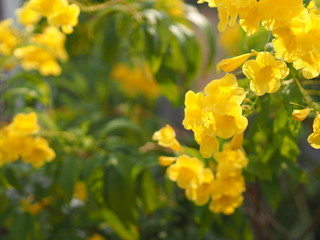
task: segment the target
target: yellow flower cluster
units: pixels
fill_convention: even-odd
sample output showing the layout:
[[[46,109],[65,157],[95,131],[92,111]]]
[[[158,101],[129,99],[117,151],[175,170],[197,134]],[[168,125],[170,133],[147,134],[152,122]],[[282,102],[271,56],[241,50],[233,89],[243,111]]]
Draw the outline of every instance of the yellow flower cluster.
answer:
[[[238,86],[237,78],[232,74],[227,73],[224,77],[220,79],[212,80],[204,89],[204,95],[202,92],[196,93],[192,91],[187,91],[185,98],[185,117],[183,121],[183,124],[185,128],[194,132],[196,140],[200,146],[200,151],[203,157],[208,158],[212,156],[213,152],[218,150],[219,146],[217,137],[227,139],[244,132],[248,124],[248,120],[242,114],[242,109],[240,105],[243,101],[246,94],[244,89]]]
[[[239,22],[242,28],[246,31],[247,35],[250,35],[256,32],[261,22],[263,27],[269,31],[271,31],[275,29],[286,25],[290,23],[291,19],[299,15],[300,12],[304,9],[302,0],[283,0],[281,1],[273,0],[203,0],[198,0],[198,3],[208,2],[210,7],[217,7],[218,13],[220,20],[218,27],[219,31],[224,31],[227,26],[233,26],[236,22],[237,18],[239,17]]]
[[[120,83],[122,90],[129,96],[135,96],[139,94],[142,94],[150,98],[155,98],[159,96],[160,90],[158,85],[154,78],[148,65],[144,65],[139,68],[138,67],[132,68],[126,64],[118,63],[113,69],[111,75],[113,79]]]
[[[78,6],[74,4],[69,4],[67,0],[54,0],[50,1],[42,0],[28,0],[21,8],[16,11],[18,22],[26,27],[22,32],[17,30],[12,27],[12,19],[8,19],[0,22],[0,30],[1,34],[0,39],[0,55],[12,57],[19,61],[25,70],[38,70],[43,76],[52,75],[56,76],[61,74],[61,68],[56,60],[67,61],[67,55],[64,46],[66,38],[64,34],[68,34],[73,31],[73,27],[78,24],[78,17],[80,13],[80,10]],[[37,24],[43,16],[47,19],[49,26],[45,27],[43,31],[35,33],[33,31],[33,26]],[[63,34],[59,29],[61,27]]]
[[[178,157],[169,157],[163,156],[159,157],[159,163],[163,166],[168,166],[167,171],[167,175],[169,179],[177,183],[180,188],[185,189],[186,197],[197,205],[204,205],[211,199],[209,209],[213,212],[217,213],[232,214],[236,208],[242,204],[243,199],[242,194],[245,190],[245,182],[241,173],[242,169],[246,166],[248,161],[245,154],[241,148],[243,139],[243,134],[233,136],[232,142],[223,145],[223,152],[215,151],[214,155],[217,165],[214,169],[214,171],[210,168],[204,166],[204,163],[197,158],[188,156],[180,151]],[[153,139],[158,141],[159,145],[176,150],[172,148],[173,144],[166,144],[169,142],[176,142],[180,145],[176,139],[174,131],[169,125],[167,125],[155,133]]]
[[[55,153],[53,149],[49,147],[48,142],[44,138],[34,135],[39,132],[40,128],[37,122],[37,117],[35,113],[31,113],[27,114],[20,113],[15,116],[13,120],[9,125],[5,126],[0,129],[0,166],[9,163],[17,161],[21,158],[21,160],[27,163],[30,163],[33,167],[38,168],[45,164],[45,162],[51,162],[55,157]]]
[[[39,214],[46,206],[50,204],[51,200],[50,198],[44,198],[38,201],[36,201],[34,200],[34,196],[30,195],[28,197],[21,200],[21,207],[23,211],[30,213],[30,214],[35,216]]]

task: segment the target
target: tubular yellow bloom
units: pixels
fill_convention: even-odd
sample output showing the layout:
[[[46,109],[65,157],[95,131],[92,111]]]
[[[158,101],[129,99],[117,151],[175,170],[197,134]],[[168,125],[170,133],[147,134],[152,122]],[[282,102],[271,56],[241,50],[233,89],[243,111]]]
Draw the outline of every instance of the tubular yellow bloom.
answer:
[[[69,5],[68,4],[67,0],[49,0],[51,1],[45,0],[30,0],[29,3],[31,8],[38,12],[42,15],[47,17],[53,14],[60,9],[65,7]]]
[[[85,183],[86,182],[81,181],[77,181],[74,188],[74,192],[73,196],[78,199],[84,202],[86,201],[88,197],[87,186]]]
[[[0,54],[7,55],[11,54],[11,53],[16,46],[20,43],[20,37],[17,31],[14,30],[11,25],[12,25],[12,19],[5,19],[7,20],[0,21]]]
[[[52,75],[57,76],[61,74],[61,67],[60,67],[52,53],[41,47],[35,46],[24,46],[26,47],[22,47],[15,50],[14,54],[17,58],[21,60],[22,67],[26,70],[31,70],[35,69],[39,71],[41,75],[48,76],[48,75]]]
[[[129,96],[135,96],[139,94],[142,94],[150,98],[154,98],[158,97],[160,93],[160,89],[156,81],[153,76],[151,71],[148,65],[144,64],[143,66],[132,68],[125,64],[117,64],[112,70],[111,76],[115,80],[120,83],[122,90]]]
[[[28,135],[37,133],[40,129],[40,127],[38,124],[37,119],[37,115],[33,112],[27,114],[23,113],[16,114],[14,118],[13,119],[12,123],[8,125],[8,129],[12,134],[24,136],[22,135]]]
[[[250,80],[250,86],[251,90],[255,92],[258,96],[262,96],[266,93],[273,93],[279,90],[281,84],[280,80],[284,78],[289,74],[289,70],[284,62],[280,60],[276,60],[270,53],[266,52],[261,52],[257,54],[256,60],[250,60],[244,63],[243,68],[242,67],[244,73]]]
[[[30,6],[30,2],[25,2],[25,3],[22,8],[17,9],[16,12],[17,19],[19,23],[25,26],[33,25],[37,23],[40,20],[41,16],[41,15]]]
[[[207,117],[206,113],[203,112],[203,108],[205,107],[204,103],[205,99],[203,94],[201,93],[197,93],[197,94],[190,90],[186,93],[185,98],[185,105],[186,107],[184,111],[185,113],[185,117],[182,123],[185,128],[189,130],[193,129],[196,125],[201,125],[202,121],[206,119]]]
[[[167,123],[167,125],[154,133],[152,137],[153,140],[158,141],[158,144],[164,147],[168,147],[176,151],[181,152],[182,152],[182,149],[180,143],[177,141],[174,129],[169,125]]]
[[[194,188],[199,187],[203,180],[203,176],[202,172],[204,168],[203,164],[199,159],[190,157],[186,155],[182,155],[177,158],[177,159],[175,163],[171,165],[167,168],[167,174],[170,180],[175,181],[176,181],[178,186],[183,189],[190,188]]]
[[[309,135],[308,140],[309,144],[314,148],[316,149],[320,149],[320,115],[319,112],[314,120],[313,125],[313,133]]]
[[[241,111],[240,103],[244,100],[246,94],[244,89],[238,86],[237,78],[232,74],[227,73],[224,77],[220,79],[212,80],[204,89],[206,96],[206,101],[208,101],[205,107],[206,110],[212,111],[218,114],[226,114],[232,111],[235,111],[234,108],[238,108],[238,111]]]
[[[292,113],[292,117],[293,115],[294,120],[298,121],[302,121],[306,119],[306,118],[309,114],[311,110],[312,109],[307,108],[306,109],[296,110],[295,109]]]
[[[49,16],[48,19],[49,24],[55,26],[62,26],[62,29],[64,33],[69,34],[73,32],[73,27],[77,25],[78,23],[78,17],[80,13],[80,9],[78,5],[72,4],[71,5],[65,6],[58,9]]]
[[[236,208],[242,205],[243,199],[242,195],[234,196],[221,195],[213,198],[212,199],[210,203],[209,208],[212,212],[217,213],[223,213],[227,215],[230,215],[234,213],[235,209]]]
[[[45,164],[45,162],[49,162],[53,160],[55,157],[55,153],[53,149],[49,147],[48,143],[45,139],[40,137],[36,137],[33,141],[29,143],[30,145],[28,151],[22,153],[22,160],[27,163],[30,163],[33,167],[38,168],[39,168]]]
[[[200,145],[200,151],[201,155],[205,158],[210,158],[214,152],[218,151],[219,147],[219,142],[216,137],[212,137],[204,134],[200,139],[201,140],[197,143]]]
[[[34,197],[31,195],[30,195],[26,198],[22,199],[20,203],[23,211],[27,212],[34,216],[39,214],[50,202],[50,198],[44,198],[39,201],[34,201]]]
[[[190,200],[194,201],[196,205],[200,205],[200,206],[205,204],[208,202],[211,195],[212,189],[212,185],[214,178],[213,174],[211,169],[207,168],[206,167],[203,171],[203,178],[202,183],[198,186],[200,187],[193,188],[191,187],[186,189],[186,197]]]
[[[238,56],[226,59],[224,59],[218,63],[218,67],[224,71],[225,72],[230,72],[234,70],[240,66],[252,56],[255,54],[251,53],[246,53],[248,54],[243,54]]]
[[[170,157],[164,156],[160,156],[158,159],[158,161],[160,165],[165,167],[170,165],[175,162],[176,158],[177,157]]]

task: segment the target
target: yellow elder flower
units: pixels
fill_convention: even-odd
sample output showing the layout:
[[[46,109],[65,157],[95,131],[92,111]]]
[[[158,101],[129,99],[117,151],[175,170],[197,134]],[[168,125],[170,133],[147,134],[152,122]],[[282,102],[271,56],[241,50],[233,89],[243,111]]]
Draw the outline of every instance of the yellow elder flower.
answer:
[[[239,150],[233,150],[225,149],[221,152],[216,152],[214,155],[215,160],[219,163],[218,167],[218,171],[219,171],[219,167],[221,167],[221,169],[225,169],[229,171],[230,173],[237,172],[241,171],[242,168],[246,167],[248,163],[248,159],[246,158],[245,154],[242,150],[238,149]]]
[[[26,145],[28,145],[28,141],[29,142],[33,140],[28,136],[12,135],[8,129],[8,127],[7,126],[0,129],[0,166],[4,165],[5,163],[14,162],[18,160],[21,153],[27,150]]]
[[[304,109],[298,110],[294,110],[292,113],[292,115],[294,119],[294,120],[298,121],[302,121],[305,120],[305,119],[309,114],[311,110],[312,109],[306,108]]]
[[[153,140],[158,141],[159,146],[168,147],[176,151],[181,152],[182,152],[182,149],[180,143],[177,141],[174,129],[169,125],[167,123],[167,125],[154,133],[152,137]]]
[[[216,196],[224,195],[233,196],[241,195],[240,194],[245,191],[245,182],[243,177],[240,171],[232,171],[231,172],[229,168],[230,164],[219,164],[217,171],[216,179],[213,183],[213,187],[212,195],[215,199]]]
[[[53,160],[55,157],[55,153],[53,149],[49,147],[48,143],[45,139],[40,137],[36,137],[33,141],[29,143],[30,145],[28,151],[22,153],[22,161],[29,163],[35,168],[39,168],[45,164],[45,162],[49,162]]]
[[[73,27],[77,25],[78,23],[78,17],[80,13],[80,9],[78,5],[72,4],[71,5],[65,6],[58,9],[52,14],[48,17],[48,21],[50,25],[57,26],[61,26],[64,33],[69,34],[73,32]]]
[[[5,19],[7,20],[0,21],[0,54],[7,55],[11,54],[11,53],[16,46],[20,43],[20,37],[18,33],[12,27],[12,19]]]
[[[246,53],[248,54],[243,54],[238,56],[226,59],[224,59],[218,63],[218,67],[224,71],[225,72],[230,72],[234,70],[240,66],[252,56],[253,56],[253,53]]]
[[[203,111],[204,106],[205,108],[205,98],[203,94],[204,93],[194,93],[193,91],[189,90],[185,95],[185,106],[186,106],[184,111],[185,115],[184,119],[182,123],[185,128],[185,129],[189,130],[193,129],[196,125],[201,125],[203,121],[204,121],[208,118],[207,114]]]
[[[88,197],[87,186],[85,182],[81,181],[77,181],[74,188],[74,192],[73,196],[78,199],[84,202],[86,201]]]
[[[33,112],[29,113],[26,113],[28,114],[22,113],[16,114],[14,118],[13,119],[12,123],[8,125],[8,129],[10,132],[12,134],[24,136],[24,135],[28,135],[37,133],[40,129],[40,127],[38,124],[37,119],[37,115]]]
[[[237,78],[232,74],[227,73],[224,77],[220,79],[212,80],[204,89],[206,96],[206,101],[205,111],[211,111],[211,109],[214,113],[221,114],[227,114],[236,110],[241,111],[240,103],[244,100],[246,94],[244,89],[238,86]]]
[[[86,240],[105,240],[105,238],[101,235],[97,233],[94,234],[89,238]]]
[[[38,34],[34,34],[31,38],[31,42],[34,43],[39,44],[43,46],[51,52],[54,56],[63,61],[67,60],[68,56],[65,49],[64,44],[65,46],[66,36],[62,33],[61,33],[57,27],[49,26],[51,27],[46,27],[43,32]]]
[[[212,199],[210,203],[209,208],[212,212],[217,213],[223,213],[227,215],[232,215],[230,214],[234,213],[235,209],[236,208],[242,205],[243,199],[242,195],[233,196],[221,195],[213,198]]]
[[[218,151],[219,147],[219,142],[217,138],[216,137],[212,137],[205,134],[204,133],[202,137],[201,135],[200,141],[198,142],[200,146],[200,151],[201,155],[205,158],[210,158],[214,152]]]
[[[38,12],[42,15],[47,17],[53,14],[60,9],[65,7],[68,6],[68,1],[66,0],[49,0],[51,1],[45,0],[30,0],[29,3],[31,8]]]
[[[198,187],[194,188],[191,187],[186,189],[186,197],[190,200],[194,201],[196,205],[200,205],[200,206],[205,204],[208,202],[211,195],[212,189],[212,182],[214,181],[214,177],[211,169],[207,168],[206,167],[203,171],[203,178],[202,182]]]
[[[289,70],[284,62],[280,60],[276,60],[269,52],[261,52],[257,54],[256,60],[250,60],[244,63],[243,68],[242,67],[244,73],[250,80],[250,86],[251,90],[255,92],[258,96],[262,96],[266,93],[273,93],[279,90],[281,84],[280,80],[284,78],[289,74]]]
[[[203,180],[203,175],[204,165],[199,159],[190,157],[186,155],[182,155],[177,158],[177,159],[175,163],[171,165],[167,168],[167,174],[170,180],[175,181],[176,181],[178,186],[183,189],[190,188],[194,188],[199,187]]]
[[[160,156],[158,159],[158,161],[160,165],[165,167],[170,165],[175,162],[176,158],[177,157],[170,157],[164,156]]]
[[[230,115],[224,114],[222,115],[218,114],[214,114],[214,118],[216,122],[216,136],[218,136],[224,139],[227,139],[237,134],[244,132],[248,125],[248,121],[246,117],[243,116],[236,113],[236,114],[231,113]]]
[[[31,2],[25,2],[25,3],[22,8],[17,9],[16,12],[17,19],[19,23],[25,26],[33,25],[37,23],[40,19],[41,15],[38,12],[31,8],[30,3]]]
[[[117,64],[112,70],[111,75],[113,79],[120,83],[121,87],[125,93],[129,96],[134,96],[138,94],[142,94],[150,98],[154,98],[158,97],[160,93],[160,89],[152,74],[152,73],[148,65],[145,64],[141,66],[137,66],[133,68],[125,64]]]
[[[315,119],[314,118],[313,127],[313,133],[309,135],[308,139],[307,139],[309,143],[312,147],[316,149],[320,149],[320,115],[318,112],[317,115]]]
[[[57,62],[53,54],[44,48],[43,47],[35,46],[25,46],[19,48],[14,51],[14,55],[19,59],[21,60],[22,67],[26,70],[31,70],[35,69],[39,71],[42,75],[46,76],[51,75],[57,76],[61,74],[61,68]]]
[[[50,198],[44,198],[39,201],[34,201],[34,197],[31,195],[30,195],[26,198],[22,199],[20,203],[23,211],[27,212],[34,216],[39,214],[50,202]]]

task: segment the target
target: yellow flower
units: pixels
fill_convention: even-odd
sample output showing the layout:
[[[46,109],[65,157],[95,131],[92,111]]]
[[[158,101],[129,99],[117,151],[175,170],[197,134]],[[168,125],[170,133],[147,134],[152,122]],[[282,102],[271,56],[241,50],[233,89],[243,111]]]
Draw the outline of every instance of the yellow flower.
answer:
[[[142,94],[150,98],[155,98],[159,96],[160,92],[160,88],[155,80],[149,67],[145,64],[142,66],[132,68],[125,64],[117,64],[113,69],[111,73],[112,78],[120,83],[122,90],[129,96],[135,96],[139,94]]]
[[[181,152],[182,152],[182,149],[180,143],[177,141],[174,129],[169,125],[167,123],[167,125],[154,133],[152,137],[153,140],[158,141],[158,144],[164,147],[168,147],[176,151]]]
[[[294,120],[298,121],[302,121],[306,119],[306,118],[309,114],[311,110],[312,109],[306,108],[304,109],[298,110],[294,110],[292,113],[292,115],[294,119]]]
[[[81,181],[77,181],[74,188],[74,192],[73,196],[78,199],[84,202],[86,201],[88,197],[87,186],[85,182]]]
[[[67,0],[49,0],[51,1],[45,0],[30,0],[29,3],[31,8],[38,12],[42,15],[48,17],[48,16],[53,14],[60,9],[65,7],[69,5],[68,4]]]
[[[30,213],[30,214],[35,216],[39,214],[50,202],[51,201],[50,198],[44,198],[39,201],[35,201],[33,196],[31,195],[30,195],[26,198],[22,199],[20,203],[23,211]]]
[[[61,74],[61,68],[57,62],[53,54],[44,48],[43,47],[35,46],[24,46],[26,47],[21,47],[15,50],[14,54],[17,58],[21,60],[22,67],[27,71],[35,69],[37,70],[44,76],[52,75],[57,76]]]
[[[44,33],[34,34],[31,38],[31,42],[37,44],[39,44],[43,46],[48,50],[56,57],[61,60],[64,61],[68,59],[68,55],[67,54],[64,46],[66,38],[64,34],[60,32],[58,28],[57,27],[49,26],[51,27],[46,27],[43,32]]]
[[[223,213],[227,215],[231,215],[234,212],[237,207],[241,206],[243,199],[242,195],[233,196],[221,195],[219,196],[213,197],[210,203],[209,208],[212,212],[217,213]]]
[[[298,16],[300,12],[304,10],[303,1],[299,0],[280,0],[282,1],[274,0],[261,0],[258,2],[259,10],[259,14],[261,18],[263,26],[269,31],[271,31],[275,29],[289,24],[294,17]]]
[[[214,118],[216,121],[216,136],[218,136],[224,139],[227,139],[237,134],[244,132],[247,127],[248,123],[248,122],[247,118],[243,116],[236,113],[234,114],[232,113],[228,115],[226,114],[222,115],[218,114],[214,114]]]
[[[218,151],[219,147],[219,142],[216,137],[212,137],[205,134],[203,134],[200,139],[198,143],[200,146],[200,151],[201,155],[205,158],[210,158],[214,152]]]
[[[94,234],[89,238],[86,240],[105,240],[105,238],[101,235],[97,233]]]
[[[203,178],[202,182],[198,187],[194,188],[190,187],[186,189],[186,197],[190,200],[194,201],[196,205],[203,205],[207,203],[208,202],[211,195],[212,189],[212,183],[214,179],[214,177],[211,169],[207,168],[206,167],[203,171]]]
[[[22,161],[29,163],[35,168],[39,168],[45,164],[45,162],[49,162],[53,160],[55,157],[55,153],[53,149],[49,147],[48,143],[45,139],[40,137],[36,137],[33,141],[29,143],[30,145],[28,151],[22,153]]]
[[[62,26],[62,29],[64,33],[69,34],[73,32],[73,27],[77,25],[78,23],[78,17],[80,13],[80,9],[78,5],[72,4],[70,5],[61,7],[54,12],[48,17],[48,21],[50,25],[57,26]]]
[[[12,23],[12,19],[5,19],[7,20],[0,21],[0,54],[7,55],[11,54],[13,50],[20,42],[20,37],[17,31],[16,31],[11,27]]]
[[[27,114],[23,113],[16,114],[11,124],[8,125],[8,129],[12,134],[24,136],[24,135],[28,135],[37,133],[40,129],[40,127],[38,124],[37,119],[37,115],[33,112]]]
[[[226,59],[224,59],[218,63],[218,67],[224,71],[225,72],[230,72],[234,70],[240,66],[252,56],[255,54],[251,53],[246,53],[248,54],[243,54],[238,56]]]
[[[313,133],[309,135],[308,140],[309,144],[314,148],[316,149],[320,149],[320,115],[318,112],[317,115],[315,119],[314,118],[313,127]]]
[[[182,123],[184,127],[188,130],[194,129],[193,128],[197,125],[201,125],[203,121],[207,118],[207,114],[203,112],[203,108],[205,107],[205,100],[204,96],[201,92],[196,94],[192,91],[190,90],[186,93],[185,98],[185,105],[186,107],[184,111],[185,113],[185,117]]]
[[[281,84],[280,80],[284,78],[289,74],[289,70],[284,62],[280,60],[276,60],[270,53],[266,52],[261,52],[257,54],[256,60],[250,60],[244,63],[243,68],[242,67],[244,73],[250,80],[250,86],[251,90],[255,92],[259,96],[263,95],[266,93],[273,93],[279,90]]]
[[[240,103],[244,100],[246,94],[244,89],[238,86],[237,78],[232,74],[227,73],[224,77],[220,79],[212,80],[204,89],[206,96],[206,100],[207,102],[205,108],[206,111],[211,111],[211,109],[214,113],[221,114],[227,114],[236,110],[233,109],[237,108],[236,112],[237,111],[241,111]]]
[[[223,175],[226,175],[226,170],[230,174],[234,173],[238,173],[240,172],[242,168],[246,167],[248,163],[248,159],[246,158],[245,153],[241,150],[240,149],[236,150],[225,149],[221,152],[216,152],[214,155],[215,160],[219,163],[218,168],[218,172],[223,172]]]
[[[31,8],[30,3],[31,2],[25,2],[25,3],[22,8],[17,9],[16,12],[17,19],[19,23],[25,26],[33,25],[37,23],[40,19],[41,15],[38,12]]]
[[[233,150],[237,150],[241,148],[243,144],[244,133],[240,133],[240,134],[235,135],[230,142],[230,144],[228,145],[226,145],[228,149]]]
[[[176,158],[177,157],[170,157],[164,156],[160,156],[158,159],[159,164],[165,167],[170,165],[175,162]]]
[[[186,155],[182,155],[177,158],[177,159],[175,163],[171,165],[167,168],[167,174],[170,180],[175,181],[176,181],[178,186],[183,189],[190,188],[195,188],[199,186],[202,182],[204,177],[202,173],[204,166],[202,162],[199,159],[190,157]]]

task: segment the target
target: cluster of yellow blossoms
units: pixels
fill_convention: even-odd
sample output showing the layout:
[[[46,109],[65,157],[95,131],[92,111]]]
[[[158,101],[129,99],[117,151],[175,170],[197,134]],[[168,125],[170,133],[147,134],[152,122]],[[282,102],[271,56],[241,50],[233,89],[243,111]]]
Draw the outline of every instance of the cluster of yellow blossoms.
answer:
[[[187,91],[185,98],[185,117],[183,121],[183,124],[186,129],[194,131],[195,139],[200,144],[200,152],[204,158],[208,158],[212,156],[213,152],[219,150],[219,145],[217,137],[227,139],[244,132],[248,124],[248,120],[242,115],[242,109],[240,105],[243,101],[246,94],[244,89],[238,86],[237,78],[232,74],[226,74],[223,78],[211,81],[204,89],[204,95],[202,92],[196,93],[192,91]]]
[[[48,198],[44,198],[38,201],[35,200],[33,195],[29,195],[29,196],[21,200],[21,207],[24,212],[27,212],[35,216],[39,214],[43,209],[51,203],[51,198],[47,197]]]
[[[262,25],[266,30],[271,32],[274,38],[268,46],[273,46],[274,51],[270,52],[259,52],[253,51],[249,53],[223,60],[219,63],[219,67],[226,72],[230,72],[242,65],[242,70],[244,74],[250,81],[250,88],[256,95],[261,96],[267,93],[273,93],[278,91],[281,86],[281,80],[287,77],[290,71],[285,62],[290,63],[297,70],[301,70],[303,77],[307,79],[318,77],[320,73],[320,13],[316,6],[316,2],[312,0],[305,7],[303,0],[285,0],[281,1],[271,0],[239,0],[235,1],[225,0],[199,0],[198,3],[208,2],[210,7],[216,7],[218,11],[220,20],[218,27],[220,31],[224,31],[227,26],[234,26],[238,18],[241,26],[248,35],[254,34],[258,29]],[[317,148],[315,135],[311,135],[308,140],[312,147]],[[249,58],[255,56],[256,60],[248,60]],[[294,113],[297,117],[301,113]]]
[[[246,165],[248,161],[245,154],[241,148],[243,139],[243,134],[235,135],[230,143],[225,143],[221,152],[217,150],[213,153],[216,164],[210,168],[204,166],[204,163],[197,158],[189,156],[183,153],[183,149],[175,137],[175,132],[171,126],[167,125],[153,134],[153,140],[157,140],[159,145],[170,148],[180,154],[176,157],[169,157],[163,156],[159,157],[159,161],[162,166],[168,166],[167,170],[167,174],[170,180],[175,181],[180,188],[185,189],[185,193],[187,198],[193,201],[198,205],[204,205],[211,199],[209,209],[213,212],[218,213],[231,214],[242,204],[243,200],[242,194],[245,190],[245,182],[241,172]]]
[[[160,93],[160,89],[151,72],[150,68],[146,64],[139,67],[130,67],[129,65],[122,63],[118,63],[112,70],[111,76],[115,80],[120,84],[122,90],[129,96],[135,96],[139,94],[145,95],[150,98],[156,98]]]
[[[68,56],[67,55],[64,46],[66,38],[64,34],[72,33],[73,27],[77,25],[80,12],[80,10],[78,6],[74,4],[69,4],[67,0],[54,0],[50,1],[42,0],[28,0],[21,8],[16,11],[18,22],[26,27],[23,31],[19,31],[13,27],[13,22],[11,18],[0,22],[0,30],[1,34],[0,39],[0,56],[13,57],[14,59],[4,67],[10,68],[12,63],[17,61],[20,62],[23,68],[28,71],[34,69],[39,71],[43,76],[52,75],[57,75],[61,74],[61,68],[57,61],[57,60],[66,61]],[[42,32],[33,32],[34,26],[40,21],[43,16],[47,19],[48,25]],[[60,31],[60,26],[63,32]]]
[[[37,117],[35,113],[31,113],[27,114],[20,113],[15,116],[13,120],[9,125],[5,126],[0,129],[0,166],[17,161],[20,159],[24,162],[31,164],[33,167],[38,168],[45,164],[45,162],[51,162],[55,157],[55,153],[53,149],[49,147],[48,142],[44,138],[34,135],[39,132],[40,128],[37,122]]]

